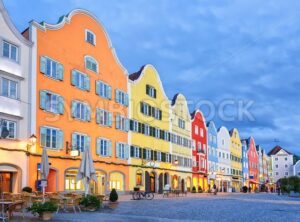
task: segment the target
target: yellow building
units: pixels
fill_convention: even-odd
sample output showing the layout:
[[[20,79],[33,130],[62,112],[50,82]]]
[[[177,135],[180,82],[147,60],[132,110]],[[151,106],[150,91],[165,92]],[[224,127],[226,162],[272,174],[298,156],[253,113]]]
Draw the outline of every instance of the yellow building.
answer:
[[[230,145],[231,166],[232,186],[232,191],[235,192],[240,192],[240,190],[242,186],[242,144],[240,139],[238,130],[235,128],[230,131],[231,142]]]
[[[170,179],[174,174],[172,170],[174,162],[170,150],[170,103],[165,93],[157,70],[151,65],[144,65],[138,72],[134,73],[129,76],[129,83],[130,109],[129,113],[130,121],[130,126],[129,139],[130,145],[129,172],[130,177],[129,184],[129,189],[132,190],[136,187],[149,192],[162,192],[163,188],[166,184],[170,184]]]
[[[171,187],[174,189],[179,189],[183,191],[191,189],[192,167],[192,162],[191,133],[191,118],[186,99],[182,94],[176,94],[172,100],[171,109],[171,151],[172,157],[175,162],[176,159],[176,165],[171,168],[176,170],[176,172],[171,179]]]

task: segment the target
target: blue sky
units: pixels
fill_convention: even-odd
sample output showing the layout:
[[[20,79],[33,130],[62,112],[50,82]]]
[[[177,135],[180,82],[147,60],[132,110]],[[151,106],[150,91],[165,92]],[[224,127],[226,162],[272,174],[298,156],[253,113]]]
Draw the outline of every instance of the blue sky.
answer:
[[[274,138],[280,140],[279,144],[290,151],[300,155],[299,141],[300,131],[300,94],[299,90],[300,82],[300,29],[299,22],[300,0],[277,1],[245,0],[205,0],[199,1],[167,0],[106,1],[102,0],[42,0],[38,1],[28,0],[4,0],[6,7],[18,29],[22,31],[27,27],[30,20],[43,21],[50,23],[56,23],[59,17],[75,8],[84,8],[96,15],[103,24],[108,32],[120,60],[130,73],[137,71],[144,64],[151,63],[158,69],[167,94],[171,99],[175,93],[180,92],[184,94],[190,102],[191,111],[200,103],[205,103],[201,107],[209,119],[215,120],[217,127],[224,125],[228,128],[237,127],[240,132],[242,138],[254,136],[257,144],[261,144],[268,151],[275,145]],[[225,106],[225,115],[233,118],[226,120],[216,113],[210,112],[208,104],[213,103],[214,107],[218,109],[224,105],[224,101],[233,103]],[[246,116],[238,117],[238,105],[242,102],[249,105],[249,110],[253,119]]]

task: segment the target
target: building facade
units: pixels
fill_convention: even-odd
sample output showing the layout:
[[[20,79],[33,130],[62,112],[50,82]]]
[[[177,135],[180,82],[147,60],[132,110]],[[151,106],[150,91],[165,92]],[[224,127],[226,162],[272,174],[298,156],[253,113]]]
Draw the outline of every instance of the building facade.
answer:
[[[31,116],[30,109],[30,81],[32,77],[31,72],[30,62],[31,55],[32,43],[22,36],[17,30],[11,20],[3,4],[2,0],[0,0],[0,87],[0,180],[2,180],[1,187],[4,192],[20,192],[22,188],[27,185],[29,175],[27,149],[34,145],[29,141],[30,135],[30,120]]]
[[[231,169],[230,148],[230,135],[226,127],[223,126],[218,129],[217,134],[217,146],[219,155],[218,162],[218,167],[219,171],[218,172],[217,177],[220,182],[219,189],[224,192],[230,192],[232,191],[232,187],[231,180],[232,182],[231,173]]]
[[[130,100],[130,110],[129,114],[130,120],[130,127],[129,138],[131,146],[129,164],[129,170],[130,176],[129,185],[130,191],[137,187],[148,192],[162,192],[165,185],[173,183],[173,186],[179,186],[178,180],[174,181],[176,174],[176,163],[175,159],[171,154],[171,148],[170,144],[171,138],[171,124],[170,119],[171,115],[170,102],[164,91],[164,89],[157,70],[151,65],[144,65],[138,72],[134,73],[129,76]]]
[[[258,170],[259,168],[258,173],[259,189],[260,191],[261,186],[266,183],[265,182],[263,175],[264,173],[263,158],[264,156],[264,151],[260,145],[256,145],[256,149],[258,156]]]
[[[127,72],[120,63],[111,44],[109,37],[98,19],[88,11],[77,9],[60,18],[58,23],[53,25],[44,22],[40,23],[33,21],[24,33],[34,44],[32,57],[33,75],[31,91],[34,96],[31,99],[31,113],[35,117],[31,119],[31,132],[38,136],[36,148],[29,151],[29,186],[38,189],[40,178],[40,165],[42,149],[47,149],[51,166],[48,181],[47,191],[80,191],[85,189],[82,181],[76,182],[76,176],[82,153],[90,148],[97,175],[97,183],[91,181],[90,192],[100,194],[104,194],[114,188],[120,193],[124,193],[129,190],[128,159],[129,155],[128,136],[129,124],[128,115]]]
[[[172,98],[171,109],[171,153],[174,160],[177,160],[176,169],[177,173],[172,178],[171,182],[171,186],[175,189],[179,189],[183,191],[187,190],[191,190],[192,172],[192,152],[191,129],[191,121],[190,114],[186,99],[182,94],[177,94]]]
[[[296,176],[300,177],[300,160],[298,160],[293,167],[293,175]]]
[[[208,189],[208,179],[207,177],[208,173],[207,169],[208,165],[208,159],[207,154],[208,156],[207,147],[207,129],[205,119],[201,111],[200,110],[196,110],[191,114],[192,126],[192,139],[193,149],[192,153],[193,157],[193,169],[192,167],[193,176],[192,174],[193,180],[193,186],[199,191],[200,188],[205,191]]]
[[[253,137],[249,137],[251,138],[247,139],[248,154],[249,168],[249,186],[250,186],[252,191],[257,191],[255,190],[259,189],[259,182],[260,176],[259,178],[260,173],[259,166],[260,168],[259,159],[259,155],[256,149],[256,147],[255,142]]]
[[[290,153],[286,150],[279,146],[275,146],[268,154],[271,158],[272,166],[272,173],[274,181],[274,183],[277,183],[278,180],[282,178],[292,176],[293,174],[293,154]]]
[[[221,153],[218,153],[217,138],[217,130],[213,121],[210,121],[206,124],[207,128],[207,137],[208,157],[208,182],[211,188],[212,188],[215,183],[218,187],[219,190],[221,184],[219,180],[217,183],[217,174],[220,173],[218,165],[218,155]]]
[[[232,185],[232,191],[235,192],[240,192],[242,185],[242,144],[240,139],[238,130],[235,128],[229,132],[230,134],[231,141],[230,145],[231,161],[231,165]]]
[[[246,140],[242,140],[242,165],[243,181],[243,186],[247,186],[248,189],[249,185],[249,168],[248,163],[249,165],[248,156],[248,149],[247,142]]]

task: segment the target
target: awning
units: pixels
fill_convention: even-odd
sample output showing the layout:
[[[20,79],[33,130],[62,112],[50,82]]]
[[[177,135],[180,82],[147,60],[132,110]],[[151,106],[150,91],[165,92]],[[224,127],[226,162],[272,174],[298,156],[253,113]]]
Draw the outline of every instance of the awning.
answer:
[[[17,172],[17,169],[11,166],[5,165],[1,165],[0,168],[0,172]]]

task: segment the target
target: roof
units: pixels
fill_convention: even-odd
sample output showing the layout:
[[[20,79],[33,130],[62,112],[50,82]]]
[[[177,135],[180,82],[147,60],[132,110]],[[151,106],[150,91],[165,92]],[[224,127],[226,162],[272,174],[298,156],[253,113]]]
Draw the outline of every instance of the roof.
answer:
[[[140,69],[140,70],[136,72],[129,75],[129,79],[133,81],[137,80],[140,76],[143,70],[146,65],[143,65]]]
[[[173,106],[176,102],[177,98],[179,94],[178,92],[177,94],[175,94],[172,100],[171,105]]]
[[[283,150],[289,154],[291,155],[293,154],[289,152],[281,147],[281,146],[278,145],[276,146],[270,151],[269,151],[268,155],[270,156],[271,155],[275,155],[281,150]]]

